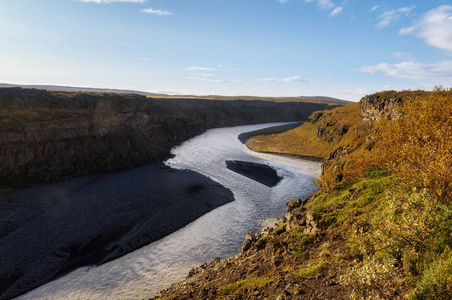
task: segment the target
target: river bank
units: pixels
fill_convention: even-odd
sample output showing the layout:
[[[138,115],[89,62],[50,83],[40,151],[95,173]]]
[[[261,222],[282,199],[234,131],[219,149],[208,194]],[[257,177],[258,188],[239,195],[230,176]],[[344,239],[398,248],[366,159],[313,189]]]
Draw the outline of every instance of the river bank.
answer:
[[[227,189],[212,180],[193,171],[170,169],[162,164],[152,164],[147,166],[111,174],[93,175],[53,184],[41,185],[15,191],[4,191],[0,193],[0,254],[2,267],[0,273],[0,299],[7,299],[21,294],[78,267],[105,263],[159,239],[181,228],[206,213],[234,199],[233,194]]]

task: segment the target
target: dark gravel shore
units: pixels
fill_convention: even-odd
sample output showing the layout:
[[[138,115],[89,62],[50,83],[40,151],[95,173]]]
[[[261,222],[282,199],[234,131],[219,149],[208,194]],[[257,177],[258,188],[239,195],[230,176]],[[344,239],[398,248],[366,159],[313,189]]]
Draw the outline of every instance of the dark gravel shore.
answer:
[[[21,294],[47,282],[71,270],[84,265],[100,264],[121,256],[161,238],[183,227],[209,211],[233,200],[233,194],[221,185],[193,171],[168,169],[163,164],[154,164],[113,174],[87,176],[63,182],[37,186],[21,190],[0,192],[0,299],[7,299]]]

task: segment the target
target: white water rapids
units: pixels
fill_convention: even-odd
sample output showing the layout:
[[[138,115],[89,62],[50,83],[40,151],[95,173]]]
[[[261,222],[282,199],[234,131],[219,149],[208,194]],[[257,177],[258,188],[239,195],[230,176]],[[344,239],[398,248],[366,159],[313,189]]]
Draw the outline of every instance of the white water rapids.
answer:
[[[240,133],[252,131],[285,123],[265,124],[213,129],[184,143],[171,152],[176,156],[165,163],[169,166],[179,169],[191,169],[211,178],[228,188],[234,193],[235,201],[220,207],[201,217],[187,226],[160,240],[101,266],[80,268],[58,279],[44,285],[18,298],[19,299],[140,299],[152,297],[160,290],[186,277],[190,269],[210,261],[216,257],[227,258],[238,253],[247,232],[256,232],[266,225],[271,225],[277,216],[284,215],[286,211],[286,204],[289,199],[305,199],[317,189],[311,182],[320,174],[320,163],[287,158],[274,155],[255,153],[248,150],[237,138]],[[267,164],[274,168],[283,179],[273,189],[226,169],[225,160],[237,160]]]

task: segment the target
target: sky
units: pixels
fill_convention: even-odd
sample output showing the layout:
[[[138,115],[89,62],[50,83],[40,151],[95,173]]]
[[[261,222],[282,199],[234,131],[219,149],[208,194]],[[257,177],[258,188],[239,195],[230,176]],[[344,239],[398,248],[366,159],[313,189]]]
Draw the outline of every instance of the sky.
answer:
[[[309,0],[0,0],[0,83],[55,85],[136,90],[172,94],[213,95],[298,96],[327,96],[356,101],[365,95],[384,90],[424,89],[429,90],[436,86],[452,87],[452,5],[451,1]]]

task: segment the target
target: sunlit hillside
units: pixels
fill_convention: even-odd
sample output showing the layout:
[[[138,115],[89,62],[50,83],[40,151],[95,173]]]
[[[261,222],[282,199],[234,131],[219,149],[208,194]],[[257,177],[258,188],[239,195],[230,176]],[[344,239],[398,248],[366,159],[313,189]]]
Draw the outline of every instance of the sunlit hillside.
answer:
[[[281,134],[256,136],[247,142],[247,146],[256,151],[282,153],[326,159],[332,151],[340,146],[347,145],[353,145],[357,146],[363,143],[364,139],[368,132],[367,126],[362,124],[361,119],[359,105],[358,103],[354,103],[334,109],[330,111],[322,111],[314,113],[307,122],[299,127]]]

